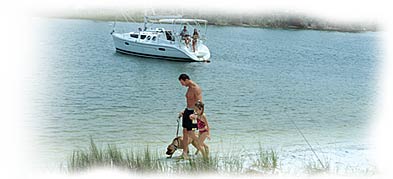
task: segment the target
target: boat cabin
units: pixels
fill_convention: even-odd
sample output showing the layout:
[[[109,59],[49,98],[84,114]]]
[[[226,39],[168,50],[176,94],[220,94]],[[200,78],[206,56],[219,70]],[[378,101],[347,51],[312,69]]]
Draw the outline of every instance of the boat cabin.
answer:
[[[154,42],[158,41],[159,39],[164,40],[175,42],[175,37],[172,32],[171,30],[166,30],[163,28],[155,28],[157,29],[152,29],[144,31],[135,32],[131,32],[129,33],[131,38],[137,40],[151,41]]]

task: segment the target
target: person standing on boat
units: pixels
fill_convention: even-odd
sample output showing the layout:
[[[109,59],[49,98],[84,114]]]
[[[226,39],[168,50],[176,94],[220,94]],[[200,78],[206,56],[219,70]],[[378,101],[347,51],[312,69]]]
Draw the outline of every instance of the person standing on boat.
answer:
[[[181,33],[180,34],[180,35],[185,42],[187,48],[188,48],[190,40],[189,37],[190,36],[187,30],[187,28],[185,25]]]
[[[193,39],[192,43],[192,47],[194,53],[196,50],[197,41],[199,37],[199,34],[196,28],[195,27],[194,32],[192,36],[192,41]]]
[[[195,113],[194,112],[194,108],[197,101],[202,101],[202,90],[199,86],[199,85],[192,81],[188,75],[186,74],[181,74],[178,79],[179,79],[181,85],[187,87],[188,89],[186,93],[186,98],[187,106],[184,110],[179,113],[179,117],[183,116],[182,120],[183,134],[183,145],[182,143],[183,149],[183,153],[182,155],[184,159],[188,159],[187,153],[188,155],[188,138],[192,138],[193,140],[197,142],[197,149],[201,151],[203,156],[207,158],[204,148],[198,141],[199,141],[197,137],[196,136],[195,131],[198,127],[196,121],[195,123],[190,119],[190,115]]]

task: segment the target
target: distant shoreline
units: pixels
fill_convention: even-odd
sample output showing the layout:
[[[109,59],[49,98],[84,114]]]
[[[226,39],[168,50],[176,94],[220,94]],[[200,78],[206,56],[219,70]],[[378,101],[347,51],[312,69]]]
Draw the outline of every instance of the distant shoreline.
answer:
[[[284,29],[330,31],[358,33],[361,32],[375,32],[380,30],[374,22],[336,22],[329,20],[298,14],[280,13],[251,14],[227,13],[217,12],[217,13],[194,11],[188,11],[182,12],[184,18],[204,19],[208,21],[208,25],[225,26],[256,27],[254,28]],[[103,21],[127,21],[139,23],[143,23],[143,12],[139,11],[127,12],[120,12],[112,10],[100,10],[89,10],[69,11],[61,13],[44,14],[43,16],[51,18],[76,19],[94,20]],[[162,15],[175,14],[175,13],[161,10],[162,12],[158,11],[158,14]]]

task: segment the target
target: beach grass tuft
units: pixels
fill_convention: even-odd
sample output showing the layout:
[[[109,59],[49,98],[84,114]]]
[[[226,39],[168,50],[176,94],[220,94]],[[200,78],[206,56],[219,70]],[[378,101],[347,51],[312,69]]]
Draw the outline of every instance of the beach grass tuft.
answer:
[[[253,168],[254,168],[261,172],[265,174],[274,174],[279,165],[278,159],[279,159],[277,152],[272,149],[268,150],[263,149],[260,144],[259,150],[257,154],[257,157],[254,163],[253,164]]]
[[[330,169],[330,163],[326,160],[321,162],[323,162],[323,163],[313,160],[315,161],[309,161],[306,165],[306,172],[311,175],[322,174],[328,173]]]

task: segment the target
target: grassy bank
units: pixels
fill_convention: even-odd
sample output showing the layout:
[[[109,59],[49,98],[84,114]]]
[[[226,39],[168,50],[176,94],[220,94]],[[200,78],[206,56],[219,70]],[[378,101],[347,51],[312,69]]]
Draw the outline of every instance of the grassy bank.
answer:
[[[257,158],[251,165],[252,169],[246,169],[244,165],[246,159],[234,154],[227,154],[224,156],[210,156],[209,159],[204,159],[200,156],[191,157],[189,160],[177,159],[176,158],[170,159],[158,152],[152,152],[147,146],[145,149],[136,151],[134,150],[123,151],[112,145],[108,145],[102,149],[98,147],[91,138],[89,148],[82,150],[76,150],[71,154],[67,163],[67,171],[71,173],[87,170],[97,167],[112,167],[120,168],[134,172],[143,173],[187,173],[191,174],[202,173],[229,173],[236,174],[254,172],[268,174],[274,174],[276,169],[279,167],[277,153],[272,150],[266,150],[261,149]]]
[[[315,17],[298,13],[278,12],[254,12],[250,13],[246,12],[236,12],[216,11],[187,9],[174,9],[170,10],[164,9],[156,9],[154,14],[161,15],[173,15],[182,14],[184,18],[196,18],[209,20],[208,21],[210,25],[229,26],[242,26],[267,28],[290,29],[298,29],[319,30],[330,31],[355,32],[376,31],[378,30],[377,25],[373,22],[360,21],[354,22],[341,22],[334,20]],[[41,15],[49,17],[81,19],[101,20],[106,21],[120,21],[143,22],[144,10],[140,9],[129,10],[125,9],[120,10],[116,9],[110,9],[72,9],[61,12],[51,12],[41,13]]]
[[[202,155],[193,156],[187,160],[176,158],[167,158],[163,151],[159,152],[157,151],[153,152],[148,147],[136,150],[121,150],[114,145],[108,145],[105,147],[98,147],[91,138],[89,147],[82,150],[74,150],[68,158],[66,169],[67,173],[72,173],[91,170],[98,167],[122,169],[134,173],[146,173],[183,174],[203,174],[207,173],[214,174],[228,174],[237,175],[241,174],[264,175],[271,175],[290,174],[282,170],[282,160],[276,150],[267,150],[260,147],[256,153],[248,154],[236,152],[225,152],[209,156],[209,159],[203,159]],[[311,175],[328,174],[371,176],[375,174],[376,169],[371,167],[365,169],[349,167],[332,168],[328,159],[322,160],[323,166],[318,160],[309,159],[302,161],[304,164],[303,168],[296,169],[296,174],[304,174]]]

